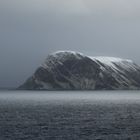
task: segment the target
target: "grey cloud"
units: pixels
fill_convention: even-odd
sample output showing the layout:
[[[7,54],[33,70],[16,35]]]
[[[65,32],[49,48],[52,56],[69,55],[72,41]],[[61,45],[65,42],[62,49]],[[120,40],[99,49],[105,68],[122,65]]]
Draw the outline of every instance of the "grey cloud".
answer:
[[[139,48],[140,20],[139,16],[140,14],[140,10],[139,1],[135,0],[133,2],[129,0],[120,0],[116,1],[110,0],[105,1],[103,0],[58,0],[26,0],[22,1],[16,0],[0,0],[0,20],[1,18],[0,27],[0,64],[1,68],[0,73],[0,87],[15,87],[22,83],[27,77],[31,75],[34,71],[44,60],[49,53],[59,50],[69,50],[78,51],[84,53],[88,55],[96,55],[113,56],[125,58],[129,58],[135,61],[140,64],[139,55]]]

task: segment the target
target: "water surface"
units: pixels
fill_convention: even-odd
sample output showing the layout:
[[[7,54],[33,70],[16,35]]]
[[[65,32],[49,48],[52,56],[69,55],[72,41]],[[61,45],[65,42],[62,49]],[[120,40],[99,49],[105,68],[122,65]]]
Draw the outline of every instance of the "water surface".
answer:
[[[34,92],[30,91],[1,91],[0,94],[0,140],[124,140],[139,140],[140,136],[140,91],[109,91],[103,92],[83,91],[84,92],[76,91],[77,92],[65,91],[61,92],[43,91],[39,92],[39,91]]]

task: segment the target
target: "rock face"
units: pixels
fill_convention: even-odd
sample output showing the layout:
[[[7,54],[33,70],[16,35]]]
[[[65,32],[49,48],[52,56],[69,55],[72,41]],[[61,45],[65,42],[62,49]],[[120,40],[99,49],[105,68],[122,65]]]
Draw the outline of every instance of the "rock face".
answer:
[[[120,59],[121,58],[105,57],[91,57],[83,55],[84,54],[68,51],[60,51],[62,52],[57,52],[48,56],[46,60],[36,71],[24,84],[19,87],[19,89],[40,90],[111,90],[132,89],[140,89],[140,67],[130,60]]]

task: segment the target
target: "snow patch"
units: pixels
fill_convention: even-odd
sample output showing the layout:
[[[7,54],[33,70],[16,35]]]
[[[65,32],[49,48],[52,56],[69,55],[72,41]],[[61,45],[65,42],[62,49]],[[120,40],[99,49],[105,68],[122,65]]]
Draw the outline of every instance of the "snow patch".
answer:
[[[119,58],[113,57],[106,57],[102,56],[96,57],[92,57],[90,56],[91,59],[100,65],[100,67],[103,71],[104,70],[106,69],[101,65],[99,64],[101,63],[106,66],[109,66],[112,70],[116,72],[120,71],[120,69],[115,65],[117,65],[122,68],[125,69],[135,69],[134,66],[134,64],[132,60]]]
[[[112,57],[106,57],[102,56],[104,57],[100,56],[98,57],[89,57],[93,60],[97,60],[104,64],[111,66],[114,66],[114,63],[123,63],[125,61],[126,62],[133,63],[133,61],[131,60],[118,58]]]
[[[69,51],[65,50],[67,51],[57,51],[49,55],[56,56],[60,55],[58,54],[64,54],[62,55],[69,54],[78,55],[79,54],[83,56],[84,56],[82,53],[73,51]]]

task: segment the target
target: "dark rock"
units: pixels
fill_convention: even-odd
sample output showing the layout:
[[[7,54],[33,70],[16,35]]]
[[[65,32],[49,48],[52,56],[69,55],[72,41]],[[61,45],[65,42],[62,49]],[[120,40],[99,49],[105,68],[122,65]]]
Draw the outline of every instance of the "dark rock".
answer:
[[[131,89],[140,89],[140,67],[130,60],[120,59],[121,58],[103,57],[91,57],[85,56],[79,53],[67,51],[63,51],[65,52],[57,52],[48,56],[44,64],[38,68],[31,78],[28,79],[24,84],[19,87],[19,89],[40,90],[93,90],[104,90]]]

